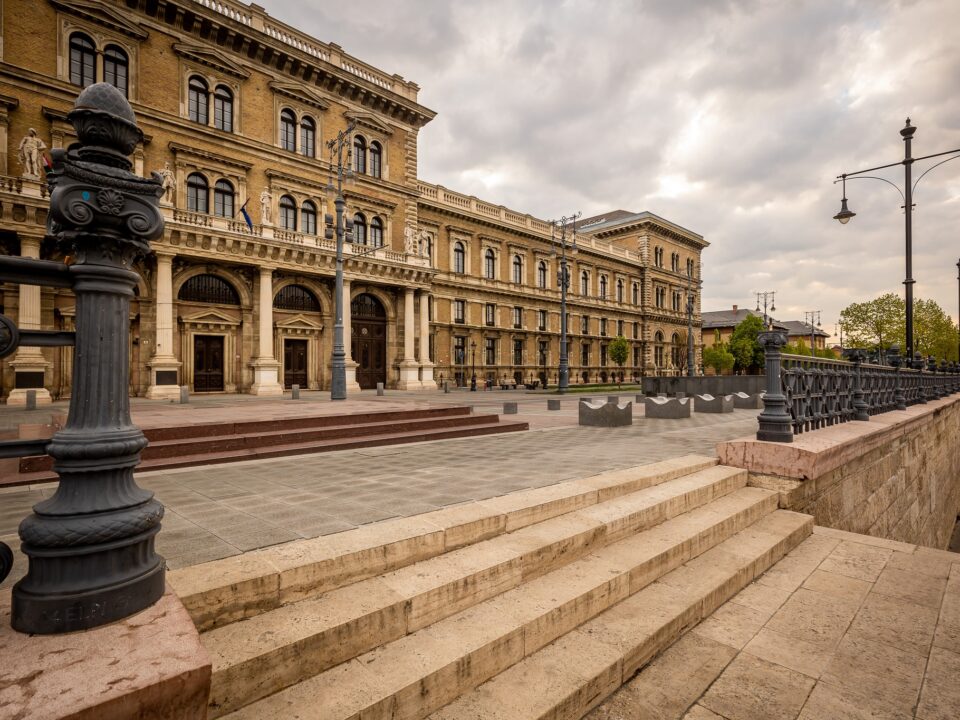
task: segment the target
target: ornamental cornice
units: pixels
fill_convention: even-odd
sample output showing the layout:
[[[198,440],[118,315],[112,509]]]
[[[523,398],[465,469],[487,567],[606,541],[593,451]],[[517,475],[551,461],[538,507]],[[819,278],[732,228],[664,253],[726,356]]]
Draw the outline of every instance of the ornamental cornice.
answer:
[[[327,184],[319,181],[312,180],[302,176],[297,176],[281,171],[268,168],[265,172],[266,177],[271,180],[278,180],[290,187],[305,187],[319,191],[320,195],[324,195],[328,189]]]
[[[173,142],[169,142],[168,147],[173,154],[176,160],[180,160],[184,157],[189,157],[198,158],[239,169],[245,172],[249,171],[253,167],[252,163],[247,162],[228,157],[202,148],[192,147]]]
[[[344,117],[349,120],[354,122],[359,126],[364,127],[375,132],[388,137],[393,135],[393,129],[374,115],[370,113],[353,111],[348,111],[343,113]]]
[[[120,13],[110,7],[99,2],[93,2],[89,0],[48,0],[52,5],[60,10],[128,36],[142,42],[148,38],[149,34],[138,24],[131,21],[128,16]]]
[[[207,46],[195,45],[187,43],[173,43],[172,48],[174,53],[183,58],[213,69],[221,73],[243,80],[250,76],[250,71],[241,64],[234,61],[222,53]]]
[[[280,80],[272,80],[268,85],[274,93],[288,98],[323,111],[329,110],[329,102],[319,94],[304,85]]]
[[[359,201],[370,205],[374,205],[391,211],[397,207],[397,203],[370,195],[353,191],[344,191],[344,199],[348,201]]]

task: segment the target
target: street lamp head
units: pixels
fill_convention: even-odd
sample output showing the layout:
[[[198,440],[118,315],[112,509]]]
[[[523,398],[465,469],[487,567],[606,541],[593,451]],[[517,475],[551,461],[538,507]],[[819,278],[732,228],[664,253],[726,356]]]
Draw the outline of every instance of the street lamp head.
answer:
[[[912,137],[916,130],[916,127],[911,125],[909,116],[906,120],[905,126],[900,132],[901,136],[906,140]]]
[[[773,312],[777,311],[776,310],[775,304],[771,303],[770,311]]]
[[[837,220],[842,224],[847,224],[856,214],[848,209],[847,204],[847,199],[843,197],[840,211],[835,216],[834,214],[833,219]]]

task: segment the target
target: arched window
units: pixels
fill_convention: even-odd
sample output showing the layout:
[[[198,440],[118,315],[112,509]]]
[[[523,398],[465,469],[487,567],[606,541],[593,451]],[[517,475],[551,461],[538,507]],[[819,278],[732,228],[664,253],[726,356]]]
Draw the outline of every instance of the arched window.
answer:
[[[607,295],[607,278],[605,275],[601,275],[599,279],[599,297],[602,299],[606,299]]]
[[[104,49],[103,58],[103,65],[104,81],[114,86],[126,97],[128,93],[128,74],[129,62],[126,52],[120,48],[114,45],[109,45]]]
[[[585,296],[589,296],[589,276],[587,271],[582,271],[581,276],[581,295]]]
[[[219,217],[232,218],[234,215],[234,189],[231,183],[225,179],[221,179],[216,181],[214,188],[214,214]]]
[[[523,280],[523,260],[519,255],[515,255],[513,259],[513,282],[515,283],[522,284]]]
[[[206,178],[202,175],[198,173],[191,173],[187,179],[187,209],[192,212],[205,213],[209,213],[209,187]]]
[[[544,289],[547,287],[547,266],[545,261],[539,261],[537,269],[537,284],[539,288]]]
[[[370,231],[370,244],[374,247],[382,247],[384,243],[383,232],[383,223],[381,219],[375,216],[371,220],[369,229]]]
[[[317,210],[315,205],[312,201],[306,200],[301,207],[301,232],[306,234],[315,235],[317,231]]]
[[[201,274],[188,279],[181,287],[178,293],[178,300],[189,302],[199,302],[232,305],[240,305],[240,298],[232,285],[218,276],[207,274]]]
[[[354,137],[353,152],[353,168],[356,173],[361,174],[366,174],[366,140],[360,135]]]
[[[316,131],[316,125],[312,118],[305,116],[301,119],[300,128],[300,153],[305,156],[310,158],[315,157]]]
[[[496,275],[496,259],[495,252],[491,249],[487,249],[485,253],[484,264],[484,274],[487,279],[495,279]]]
[[[366,245],[367,243],[367,225],[365,216],[361,213],[356,213],[353,219],[354,224],[353,233],[354,243]]]
[[[654,358],[654,363],[656,367],[663,367],[664,363],[664,351],[663,344],[664,340],[662,331],[657,331],[655,335]]]
[[[632,290],[632,300],[634,305],[639,305],[639,283],[633,283]]]
[[[381,178],[382,174],[382,147],[379,142],[374,141],[370,143],[369,150],[369,167],[370,175],[376,178]]]
[[[465,246],[459,241],[455,243],[453,252],[454,258],[454,266],[453,270],[455,273],[462,274],[465,272]]]
[[[70,54],[70,82],[81,87],[85,87],[95,82],[96,52],[93,41],[87,36],[81,33],[75,33],[70,36],[69,48]]]
[[[280,224],[283,229],[294,231],[297,229],[297,208],[296,203],[293,198],[288,195],[284,195],[280,197],[279,206]]]
[[[283,109],[280,115],[280,144],[281,148],[292,152],[296,150],[296,119],[294,113],[288,109]]]
[[[321,306],[315,295],[308,289],[301,285],[294,284],[283,287],[275,296],[273,303],[273,309],[292,311],[295,312],[321,312]]]
[[[233,132],[233,94],[225,85],[219,85],[215,87],[214,98],[214,124],[215,128],[228,132]]]
[[[624,299],[624,285],[622,280],[618,279],[617,282],[616,299],[618,303],[622,303]]]
[[[193,76],[189,79],[188,86],[188,115],[189,119],[200,124],[207,125],[209,121],[208,108],[208,85],[201,77]]]

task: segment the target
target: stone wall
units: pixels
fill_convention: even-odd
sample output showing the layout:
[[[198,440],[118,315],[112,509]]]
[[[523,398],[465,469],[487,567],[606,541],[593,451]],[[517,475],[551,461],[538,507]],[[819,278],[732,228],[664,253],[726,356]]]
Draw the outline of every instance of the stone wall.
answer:
[[[780,491],[780,507],[814,515],[817,525],[943,549],[947,548],[960,508],[960,399],[955,396],[872,417],[868,422],[852,422],[798,435],[791,444],[761,442],[751,437],[720,444],[717,448],[721,463],[750,470],[750,484]]]

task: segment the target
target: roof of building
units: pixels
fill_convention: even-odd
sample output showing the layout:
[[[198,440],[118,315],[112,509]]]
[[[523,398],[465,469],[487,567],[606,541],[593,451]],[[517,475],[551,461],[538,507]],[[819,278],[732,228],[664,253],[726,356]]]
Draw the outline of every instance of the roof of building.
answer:
[[[623,210],[615,210],[606,213],[579,220],[576,225],[578,232],[593,233],[614,229],[619,226],[646,221],[656,222],[668,228],[672,228],[688,236],[696,238],[707,246],[701,235],[648,211],[634,212]]]
[[[728,310],[712,311],[708,311],[702,312],[702,328],[707,329],[730,327],[734,327],[749,316],[754,316],[761,317],[761,314],[746,308],[739,308],[735,307]]]
[[[789,337],[799,336],[808,338],[811,333],[811,324],[795,320],[788,321],[777,321],[777,325],[782,327],[787,330]],[[814,335],[821,337],[830,337],[829,333],[825,332],[819,328],[814,328]]]

